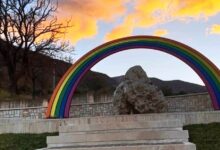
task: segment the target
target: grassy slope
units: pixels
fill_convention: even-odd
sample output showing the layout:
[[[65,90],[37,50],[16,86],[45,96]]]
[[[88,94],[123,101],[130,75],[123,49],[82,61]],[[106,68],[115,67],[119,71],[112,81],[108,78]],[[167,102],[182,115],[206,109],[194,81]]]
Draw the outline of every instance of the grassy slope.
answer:
[[[189,137],[190,135],[189,141],[197,145],[197,150],[220,150],[220,123],[210,123],[212,124],[207,124],[193,125],[185,126],[184,129],[189,131]]]
[[[42,148],[47,146],[46,143],[46,137],[50,135],[56,135],[59,133],[45,133],[43,134],[1,134],[0,137],[0,150],[33,150],[38,148]]]
[[[220,123],[213,123],[211,124],[190,125],[184,127],[185,130],[189,130],[190,139],[190,142],[195,143],[197,146],[197,150],[219,150],[220,148]],[[0,150],[32,150],[34,149],[46,147],[46,136],[53,135],[57,135],[57,133],[45,133],[43,134],[1,134],[0,137]]]

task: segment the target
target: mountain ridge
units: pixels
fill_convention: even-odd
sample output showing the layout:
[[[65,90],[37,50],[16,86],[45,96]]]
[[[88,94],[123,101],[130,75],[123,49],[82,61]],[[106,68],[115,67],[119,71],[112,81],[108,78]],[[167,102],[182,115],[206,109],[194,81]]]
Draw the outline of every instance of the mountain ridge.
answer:
[[[87,75],[83,78],[79,86],[78,92],[81,91],[81,90],[84,85],[84,89],[88,90],[89,91],[95,91],[99,93],[106,92],[113,92],[117,86],[118,85],[122,82],[124,75],[120,76],[113,77],[109,77],[109,76],[103,73],[96,72],[92,71],[89,71]],[[152,83],[159,87],[163,92],[166,96],[182,94],[196,93],[200,93],[205,92],[207,91],[205,86],[200,85],[193,83],[188,82],[180,80],[174,80],[166,81],[153,77],[148,78],[152,81]],[[93,85],[96,85],[96,88],[93,88]],[[91,84],[94,83],[96,84]]]

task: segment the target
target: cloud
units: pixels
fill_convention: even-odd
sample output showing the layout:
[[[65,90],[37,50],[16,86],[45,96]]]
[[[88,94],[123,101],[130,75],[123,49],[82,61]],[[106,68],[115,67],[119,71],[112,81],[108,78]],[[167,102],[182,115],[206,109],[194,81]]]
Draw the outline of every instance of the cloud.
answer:
[[[183,1],[179,1],[178,6],[178,8],[174,14],[174,16],[179,17],[183,17],[200,18],[207,18],[211,16],[213,16],[220,12],[220,5],[219,0],[202,0],[204,1],[198,0],[187,0]]]
[[[109,40],[113,39],[117,37],[121,37],[131,35],[134,29],[137,28],[148,28],[157,25],[163,24],[172,21],[176,20],[181,21],[188,21],[202,19],[207,19],[210,17],[215,15],[220,12],[220,4],[219,0],[202,0],[204,1],[198,0],[165,0],[167,1],[161,0],[139,0],[134,2],[133,10],[129,15],[125,17],[123,23],[118,26],[115,27],[111,32],[106,35],[106,39]]]
[[[140,0],[134,4],[134,8],[133,12],[126,16],[123,23],[113,29],[112,32],[108,33],[106,37],[107,40],[111,40],[113,39],[131,35],[134,29],[134,28],[141,27],[150,27],[154,25],[159,23],[160,21],[164,20],[164,16],[165,15],[161,14],[162,10],[166,11],[164,10],[168,7],[167,5],[169,4],[156,0],[150,0],[146,1]]]
[[[153,35],[156,36],[164,36],[168,34],[168,31],[165,29],[158,29],[154,31]]]
[[[108,40],[116,39],[122,37],[128,36],[131,35],[135,26],[135,24],[134,20],[131,20],[133,19],[129,17],[127,18],[126,18],[125,22],[122,24],[113,29],[110,33],[107,34],[105,40],[110,41]]]
[[[92,37],[96,35],[98,30],[97,23],[100,19],[101,20],[108,22],[113,22],[115,18],[125,13],[126,9],[124,5],[126,1],[127,0],[119,0],[115,1],[109,0],[102,1],[98,0],[68,0],[62,1],[64,0],[59,0],[58,13],[57,12],[58,19],[62,22],[71,18],[71,23],[72,27],[67,30],[67,35],[66,33],[65,39],[69,39],[72,43],[76,43],[78,41],[83,38],[87,38]]]
[[[209,34],[220,34],[220,24],[215,24],[211,26],[208,30],[209,30]]]
[[[95,36],[98,32],[98,28],[97,24],[99,20],[114,24],[116,20],[120,17],[124,18],[121,24],[116,24],[112,31],[106,34],[106,40],[110,40],[126,36],[131,36],[135,28],[148,28],[166,23],[172,21],[176,20],[181,21],[189,21],[193,20],[206,19],[219,13],[220,11],[220,4],[219,0],[165,0],[104,0],[106,1],[98,0],[59,0],[59,4],[57,16],[59,21],[64,22],[68,19],[72,18],[71,24],[73,27],[69,28],[65,37],[65,39],[70,40],[73,44],[84,38],[90,38]]]

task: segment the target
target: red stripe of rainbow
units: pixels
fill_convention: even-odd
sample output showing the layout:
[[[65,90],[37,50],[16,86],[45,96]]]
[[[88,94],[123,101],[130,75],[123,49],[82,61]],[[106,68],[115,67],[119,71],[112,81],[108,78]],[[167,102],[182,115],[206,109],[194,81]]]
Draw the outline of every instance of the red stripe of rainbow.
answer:
[[[78,84],[81,79],[86,73],[89,70],[98,62],[108,56],[115,53],[125,50],[132,49],[145,48],[162,51],[178,58],[187,64],[198,74],[205,84],[210,95],[212,100],[213,106],[216,110],[220,108],[220,71],[213,63],[200,53],[188,46],[176,41],[164,38],[151,36],[131,36],[111,41],[100,46],[92,50],[79,59],[76,63],[73,64],[63,76],[56,87],[53,93],[49,102],[48,109],[46,114],[47,118],[64,118],[69,117],[69,112],[71,101]]]

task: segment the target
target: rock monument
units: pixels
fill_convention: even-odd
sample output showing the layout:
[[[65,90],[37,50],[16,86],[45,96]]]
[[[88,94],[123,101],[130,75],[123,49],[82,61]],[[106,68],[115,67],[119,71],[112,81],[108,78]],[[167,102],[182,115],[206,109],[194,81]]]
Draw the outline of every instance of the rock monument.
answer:
[[[114,99],[113,97],[115,112],[117,114],[137,114],[150,113],[154,113],[165,112],[167,108],[167,104],[166,103],[165,98],[161,90],[160,90],[154,85],[152,83],[145,72],[142,68],[141,66],[134,66],[127,71],[125,76],[122,82],[119,84],[114,93]]]

